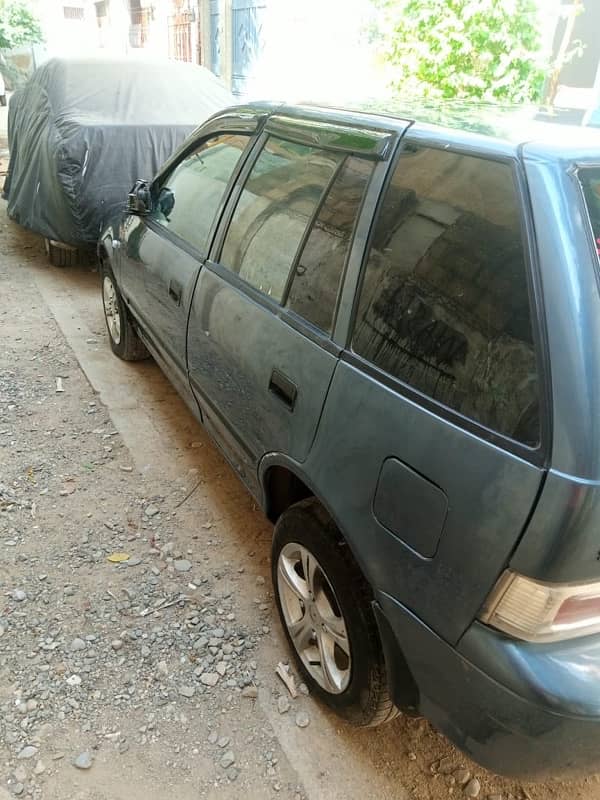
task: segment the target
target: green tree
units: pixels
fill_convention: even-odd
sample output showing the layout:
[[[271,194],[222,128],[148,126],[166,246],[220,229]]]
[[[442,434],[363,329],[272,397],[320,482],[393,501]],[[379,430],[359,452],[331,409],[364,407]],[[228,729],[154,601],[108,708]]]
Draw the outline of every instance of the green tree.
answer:
[[[509,103],[535,101],[541,97],[545,72],[540,52],[541,45],[537,20],[537,8],[534,0],[376,0],[381,16],[378,27],[383,47],[383,55],[392,67],[394,88],[405,97],[419,96],[434,99],[464,99]]]
[[[27,3],[22,0],[0,0],[0,51],[12,49],[28,43],[36,43],[42,41],[42,33],[40,25],[37,19],[30,9]]]

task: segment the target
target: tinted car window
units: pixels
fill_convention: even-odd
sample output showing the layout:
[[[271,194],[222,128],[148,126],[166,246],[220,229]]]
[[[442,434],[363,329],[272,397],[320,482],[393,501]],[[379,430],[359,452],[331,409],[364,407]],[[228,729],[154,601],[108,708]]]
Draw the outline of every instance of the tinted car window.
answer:
[[[341,277],[351,240],[355,222],[361,207],[364,193],[372,171],[372,166],[369,162],[349,156],[340,167],[333,183],[324,200],[300,255],[285,305],[327,333],[331,331]]]
[[[162,182],[155,192],[154,205],[151,218],[179,236],[202,253],[206,253],[211,226],[229,180],[249,139],[246,135],[221,135],[209,139],[185,157]]]
[[[400,159],[380,211],[367,264],[353,336],[354,351],[422,393],[500,433],[532,446],[539,441],[538,385],[518,199],[510,165],[428,148],[409,148]]]
[[[338,163],[343,156],[283,140],[276,137],[270,137],[252,170],[241,194],[227,233],[221,257],[222,264],[236,273],[253,286],[279,302],[283,296],[293,261],[322,195],[332,178]]]
[[[600,168],[582,168],[579,173],[579,177],[581,182],[588,211],[592,226],[597,252],[600,257]]]

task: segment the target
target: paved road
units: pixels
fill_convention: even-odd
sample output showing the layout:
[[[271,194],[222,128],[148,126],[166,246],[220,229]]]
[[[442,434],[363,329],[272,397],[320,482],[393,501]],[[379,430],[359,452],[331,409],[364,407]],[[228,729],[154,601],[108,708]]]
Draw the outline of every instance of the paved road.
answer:
[[[0,339],[4,344],[0,369],[0,435],[0,477],[22,499],[14,517],[0,521],[0,594],[23,584],[33,595],[22,608],[7,600],[6,628],[0,649],[0,724],[10,736],[0,740],[0,777],[13,788],[20,782],[41,800],[126,800],[283,797],[292,800],[440,800],[463,795],[452,775],[435,774],[430,766],[444,757],[454,770],[464,766],[482,782],[481,798],[548,800],[600,800],[598,779],[526,787],[491,776],[468,761],[424,721],[399,719],[379,730],[354,730],[340,723],[309,697],[301,697],[288,713],[280,714],[276,703],[283,690],[273,672],[278,661],[287,658],[287,649],[275,617],[268,584],[270,528],[217,451],[153,363],[125,364],[112,357],[105,334],[97,274],[82,268],[57,269],[47,265],[39,239],[8,222],[0,204]],[[198,621],[184,606],[156,612],[156,626],[170,626],[168,649],[159,633],[140,633],[130,617],[158,591],[177,590],[195,595],[195,574],[209,582],[197,608],[213,614],[215,597],[231,620],[233,644],[244,638],[252,650],[227,667],[234,682],[207,689],[189,667],[198,661],[187,629]],[[52,618],[37,581],[41,572],[57,593],[73,583],[82,597],[81,606],[55,605]],[[105,558],[117,544],[140,553],[137,571],[113,568]],[[221,752],[209,732],[227,732],[235,751],[234,774],[220,767]],[[96,760],[88,774],[75,771],[69,758],[89,746]],[[96,657],[81,661],[71,639],[91,632]],[[33,775],[35,760],[17,760],[18,749],[33,742],[45,771]],[[236,681],[249,668],[258,697],[245,700]],[[191,579],[173,569],[173,551],[192,563]],[[21,727],[14,707],[32,700],[38,704]],[[73,670],[85,680],[65,694],[64,677]],[[126,674],[129,688],[114,699],[109,686]],[[312,723],[304,730],[294,724],[295,711],[307,711]],[[118,597],[121,617],[96,611],[111,602]],[[148,653],[140,658],[136,640],[148,635]],[[142,526],[126,537],[134,510]],[[184,679],[193,685],[183,696],[175,690]],[[19,655],[27,651],[43,654],[27,661]],[[111,650],[113,638],[119,637],[118,658]],[[64,392],[54,390],[60,376]],[[58,664],[53,653],[65,652]]]

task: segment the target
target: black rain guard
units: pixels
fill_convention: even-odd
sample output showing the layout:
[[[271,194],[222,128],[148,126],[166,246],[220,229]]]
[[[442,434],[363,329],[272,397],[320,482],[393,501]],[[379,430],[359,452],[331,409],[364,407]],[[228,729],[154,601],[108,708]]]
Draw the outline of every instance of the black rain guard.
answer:
[[[50,239],[77,246],[94,244],[108,221],[125,208],[128,193],[137,178],[151,179],[190,133],[214,113],[232,104],[233,97],[212,73],[199,66],[178,62],[113,61],[52,59],[36,70],[25,86],[13,94],[9,104],[8,127],[10,158],[3,194],[8,203],[8,214],[16,221]]]

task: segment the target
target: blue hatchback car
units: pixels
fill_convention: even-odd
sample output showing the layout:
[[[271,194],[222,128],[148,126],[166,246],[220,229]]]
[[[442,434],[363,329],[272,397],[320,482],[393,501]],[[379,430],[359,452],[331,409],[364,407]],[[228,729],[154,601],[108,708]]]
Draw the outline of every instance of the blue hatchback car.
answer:
[[[521,131],[447,116],[442,126],[418,114],[259,104],[227,109],[200,127],[154,179],[134,186],[127,213],[105,232],[99,244],[104,307],[112,349],[123,360],[154,356],[274,523],[272,565],[275,597],[289,644],[313,693],[353,723],[370,726],[392,718],[399,708],[423,714],[469,755],[495,772],[529,777],[600,769],[600,136],[596,130],[541,127]]]

